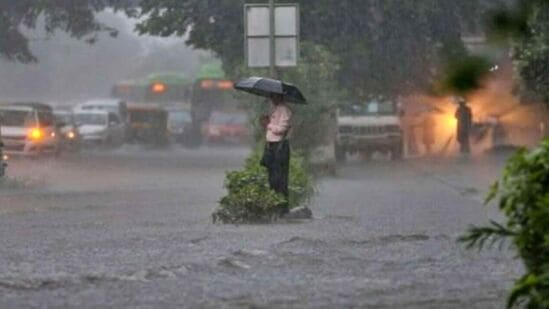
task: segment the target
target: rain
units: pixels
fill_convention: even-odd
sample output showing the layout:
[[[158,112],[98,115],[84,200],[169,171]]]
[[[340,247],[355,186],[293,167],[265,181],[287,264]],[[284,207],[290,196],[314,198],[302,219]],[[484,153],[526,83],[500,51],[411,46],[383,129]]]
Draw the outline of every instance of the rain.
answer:
[[[542,0],[453,1],[447,0],[390,1],[324,0],[269,1],[129,0],[19,2],[0,0],[0,308],[500,308],[521,302],[539,309],[549,305],[548,275],[543,240],[549,236],[543,216],[549,208],[549,155],[549,99],[547,45],[549,41],[549,5]],[[511,293],[523,284],[527,286],[513,298]]]

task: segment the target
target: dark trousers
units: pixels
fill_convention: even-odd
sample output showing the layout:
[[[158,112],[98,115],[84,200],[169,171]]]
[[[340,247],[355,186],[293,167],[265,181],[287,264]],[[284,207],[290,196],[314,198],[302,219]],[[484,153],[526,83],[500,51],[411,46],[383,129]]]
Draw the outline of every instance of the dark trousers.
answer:
[[[288,185],[289,179],[289,170],[290,150],[289,143],[286,139],[280,142],[268,142],[266,143],[262,161],[262,165],[266,167],[268,172],[268,177],[270,188],[276,192],[282,194],[288,201],[289,193]],[[282,212],[288,212],[289,206],[287,202],[283,206]]]
[[[467,139],[466,141],[461,141],[460,144],[460,152],[463,154],[469,154],[470,152],[470,143]]]
[[[468,133],[462,133],[461,136],[458,132],[458,142],[460,145],[460,152],[463,154],[469,154],[470,152],[470,139]]]

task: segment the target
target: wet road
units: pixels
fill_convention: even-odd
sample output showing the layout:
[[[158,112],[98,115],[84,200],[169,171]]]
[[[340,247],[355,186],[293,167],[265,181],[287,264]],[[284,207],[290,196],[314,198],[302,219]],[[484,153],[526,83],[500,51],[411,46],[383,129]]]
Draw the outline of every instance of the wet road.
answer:
[[[485,252],[467,251],[454,241],[470,223],[481,223],[498,216],[494,209],[481,206],[483,192],[498,173],[502,160],[486,159],[443,162],[351,162],[340,169],[338,177],[321,179],[319,193],[312,206],[316,218],[311,221],[239,226],[211,224],[210,215],[223,193],[222,184],[225,170],[239,167],[248,152],[244,149],[219,148],[142,153],[129,149],[55,161],[16,161],[10,167],[10,174],[18,179],[0,192],[0,308],[66,307],[163,308],[198,307],[202,308],[237,307],[251,308],[290,307],[340,308],[344,307],[389,308],[502,308],[506,292],[521,269],[509,252],[496,250]]]

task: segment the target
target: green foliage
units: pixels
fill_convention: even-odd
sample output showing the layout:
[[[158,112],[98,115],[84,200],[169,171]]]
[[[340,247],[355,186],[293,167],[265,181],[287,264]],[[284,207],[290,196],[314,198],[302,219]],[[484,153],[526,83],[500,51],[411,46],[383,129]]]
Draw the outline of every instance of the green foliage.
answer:
[[[459,36],[466,30],[473,33],[478,27],[480,18],[488,7],[500,4],[501,0],[485,1],[424,0],[420,1],[396,0],[385,1],[339,0],[299,0],[301,11],[301,39],[322,46],[342,61],[334,80],[340,87],[349,90],[351,94],[362,98],[371,93],[390,95],[400,94],[429,87],[444,58],[448,56],[463,53],[464,49]],[[243,62],[243,4],[252,1],[238,0],[87,0],[78,1],[66,0],[15,1],[0,0],[0,54],[12,60],[26,62],[36,60],[29,49],[27,36],[18,29],[22,25],[35,29],[38,16],[45,16],[45,29],[51,33],[57,30],[65,31],[77,37],[93,43],[97,38],[97,33],[103,31],[116,35],[116,30],[95,20],[94,14],[106,8],[123,9],[131,16],[139,15],[141,19],[136,29],[139,33],[161,36],[188,35],[187,44],[196,48],[213,51],[222,60],[225,71],[231,76]]]
[[[214,212],[213,217],[214,223],[218,221],[224,223],[246,223],[263,221],[271,218],[276,213],[280,206],[284,201],[284,197],[277,194],[269,188],[267,174],[263,168],[257,164],[253,164],[250,158],[244,168],[244,169],[227,173],[225,184],[228,194],[220,200],[218,209]]]
[[[539,99],[549,105],[549,1],[544,0],[531,1],[528,7],[525,22],[527,26],[525,35],[519,37],[515,36],[513,43],[514,55],[515,63],[522,80],[522,88],[535,93]]]
[[[538,148],[530,152],[522,150],[509,160],[500,183],[494,185],[489,195],[488,202],[499,196],[499,208],[506,217],[505,224],[500,224],[492,221],[489,227],[473,227],[459,240],[466,243],[469,248],[474,247],[483,248],[487,243],[492,244],[510,239],[519,256],[522,260],[526,268],[526,274],[516,282],[508,300],[508,308],[522,302],[527,302],[527,308],[549,308],[549,140],[545,140]]]
[[[355,97],[364,98],[371,93],[390,95],[404,94],[419,89],[429,88],[446,58],[464,53],[464,48],[460,38],[462,33],[478,31],[481,18],[488,8],[500,5],[504,0],[475,0],[471,1],[437,0],[410,1],[406,0],[374,1],[350,0],[300,0],[301,14],[301,39],[322,46],[341,60],[333,81]],[[187,44],[196,48],[213,51],[222,60],[225,71],[231,75],[242,65],[244,58],[243,45],[243,4],[252,1],[238,0],[86,0],[79,1],[65,0],[16,1],[0,0],[0,55],[16,61],[27,62],[36,60],[29,49],[27,36],[19,30],[21,25],[35,29],[38,16],[44,16],[46,32],[52,33],[57,30],[66,31],[75,37],[91,42],[97,41],[97,33],[104,31],[116,36],[117,30],[95,21],[94,14],[107,8],[124,9],[131,16],[139,15],[141,19],[137,27],[138,33],[161,36],[188,35]]]
[[[512,56],[514,60],[515,67],[520,77],[520,86],[521,94],[532,99],[540,100],[549,105],[549,1],[545,0],[522,0],[517,2],[516,8],[512,10],[502,10],[495,12],[488,29],[491,37],[506,44],[509,43],[512,48]]]
[[[227,173],[225,184],[228,194],[220,200],[219,206],[212,215],[214,222],[231,223],[243,223],[266,222],[278,216],[281,204],[285,203],[285,197],[276,193],[269,188],[268,179],[266,169],[259,164],[260,160],[260,152],[256,151],[247,159],[244,168],[238,171],[234,171]],[[288,202],[291,208],[306,204],[310,199],[314,193],[314,189],[312,179],[309,174],[305,169],[305,163],[302,157],[298,155],[292,155],[290,162],[290,175],[289,188],[290,194]]]

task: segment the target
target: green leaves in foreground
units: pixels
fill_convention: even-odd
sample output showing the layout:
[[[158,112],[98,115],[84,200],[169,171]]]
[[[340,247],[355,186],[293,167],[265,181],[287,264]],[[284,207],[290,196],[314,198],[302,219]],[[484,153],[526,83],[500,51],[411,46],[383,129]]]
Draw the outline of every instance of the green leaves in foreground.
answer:
[[[516,235],[514,232],[506,228],[500,224],[492,220],[491,220],[489,226],[483,227],[478,227],[472,226],[467,234],[459,238],[459,241],[466,243],[466,248],[469,249],[476,247],[480,249],[487,247],[491,247],[497,243],[498,243],[500,248],[501,248],[507,238]]]
[[[526,267],[526,274],[516,282],[508,298],[508,308],[514,307],[519,304],[525,304],[527,308],[549,308],[549,139],[543,142],[539,147],[531,151],[522,150],[509,160],[506,167],[501,181],[493,187],[486,201],[489,202],[499,197],[498,205],[505,217],[505,223],[490,222],[490,225],[483,227],[471,227],[467,233],[458,240],[466,244],[467,248],[483,248],[487,245],[491,245],[509,240]]]

